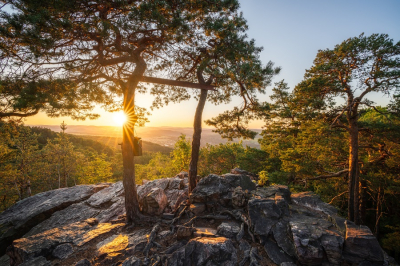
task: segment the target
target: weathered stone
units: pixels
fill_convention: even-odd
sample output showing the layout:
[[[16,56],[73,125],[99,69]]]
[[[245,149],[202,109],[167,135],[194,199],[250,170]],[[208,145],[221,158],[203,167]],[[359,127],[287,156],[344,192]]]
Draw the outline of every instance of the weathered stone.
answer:
[[[98,224],[96,219],[89,219],[84,221],[72,224],[59,228],[55,228],[36,235],[25,238],[22,238],[14,241],[11,246],[7,249],[7,253],[10,257],[11,264],[13,265],[31,260],[36,257],[49,255],[59,245],[65,243],[70,243],[74,246],[79,247],[103,235],[111,232],[114,230],[123,226],[123,224]]]
[[[336,215],[337,213],[337,209],[333,206],[326,203],[321,200],[320,197],[312,192],[300,192],[302,193],[297,193],[292,195],[291,198],[293,202],[294,203],[304,207],[306,207],[314,211],[319,211],[327,215]]]
[[[90,261],[87,259],[83,259],[79,261],[74,265],[77,266],[90,266],[92,265]]]
[[[276,241],[277,245],[291,257],[295,257],[295,252],[292,240],[291,240],[289,225],[287,221],[278,221],[272,228],[273,236]]]
[[[210,175],[206,177],[202,178],[190,195],[190,203],[200,203],[217,202],[223,206],[227,206],[231,204],[232,200],[232,192],[236,187],[240,186],[244,190],[248,190],[250,191],[255,189],[255,185],[248,176],[229,174],[223,175],[225,176]]]
[[[119,199],[118,198],[124,195],[124,190],[123,186],[122,181],[119,181],[100,191],[92,195],[86,202],[86,203],[95,208],[107,209],[109,207],[115,202]]]
[[[142,211],[145,213],[150,214],[154,214],[158,215],[162,213],[167,205],[168,205],[168,201],[163,189],[162,189],[158,187],[154,187],[156,188],[151,189],[148,194],[145,195],[139,202],[141,203]]]
[[[174,219],[175,215],[172,213],[163,213],[162,216],[163,219],[171,220]]]
[[[188,172],[183,171],[179,173],[179,175],[178,173],[176,177],[178,177],[182,179],[187,178],[188,178],[189,175]]]
[[[281,266],[297,266],[297,264],[290,262],[284,262],[279,265]]]
[[[192,227],[188,227],[179,225],[177,227],[177,237],[178,241],[180,239],[190,238],[192,236],[194,229]]]
[[[282,250],[281,250],[277,244],[268,238],[267,238],[264,244],[264,248],[269,258],[275,263],[279,265],[280,264],[284,262],[293,262],[293,259],[287,254]]]
[[[8,265],[6,266],[10,265],[10,259],[8,255],[2,255],[4,256],[0,257],[0,265],[3,266],[4,264],[4,266]]]
[[[247,194],[250,194],[245,191],[244,192],[240,186],[235,188],[232,194],[232,205],[237,208],[243,207],[246,206],[248,199],[249,195]]]
[[[239,223],[232,221],[228,221],[230,222],[224,222],[219,225],[217,229],[217,233],[222,236],[224,236],[230,238],[235,238],[238,233],[239,233],[240,229],[240,224],[237,224]]]
[[[275,197],[275,195],[280,196],[282,196],[287,203],[290,203],[291,197],[291,193],[288,187],[287,186],[279,185],[271,185],[273,186],[262,187],[258,187],[254,193],[253,193],[255,198],[259,197],[262,198],[266,198]]]
[[[129,239],[128,235],[120,234],[119,235],[115,235],[106,239],[98,244],[97,245],[98,250],[97,251],[97,255],[98,261],[101,261],[103,265],[104,264],[111,264],[120,256],[124,253],[129,243]]]
[[[297,258],[302,263],[306,265],[319,265],[323,262],[324,254],[323,249],[319,241],[319,232],[313,232],[312,227],[308,225],[310,225],[314,219],[310,218],[302,220],[299,219],[289,222]]]
[[[191,265],[204,265],[211,266],[213,265],[230,266],[236,265],[237,261],[237,253],[235,248],[231,240],[223,237],[211,238],[205,237],[207,238],[196,238],[189,241],[187,245],[174,252],[167,262],[167,265],[174,265],[178,266]]]
[[[68,188],[64,188],[43,192],[22,200],[18,202],[2,213],[0,215],[0,255],[5,253],[6,248],[10,245],[12,241],[26,234],[30,229],[51,216],[55,212],[64,209],[73,204],[85,200],[98,191],[109,186],[109,184],[102,184],[98,185],[81,185]]]
[[[344,245],[343,256],[346,261],[352,263],[360,263],[364,262],[369,263],[383,263],[384,257],[382,250],[377,240],[372,233],[370,229],[366,226],[358,226],[351,222],[346,221],[346,233]]]
[[[53,250],[52,255],[57,258],[60,259],[65,259],[69,257],[74,251],[74,249],[72,245],[68,243],[59,245]]]
[[[192,204],[191,204],[189,208],[190,208],[190,210],[193,214],[197,216],[204,212],[206,209],[206,205],[203,203],[194,203]]]
[[[320,240],[321,244],[325,251],[328,260],[330,264],[331,265],[341,265],[342,257],[343,244],[344,240],[342,236],[338,234],[334,236],[332,230],[330,235],[327,234],[322,236]]]
[[[54,213],[50,218],[37,225],[31,229],[28,233],[23,236],[27,237],[42,233],[48,230],[65,226],[74,223],[82,221],[97,216],[101,210],[93,208],[89,206],[83,202],[74,204],[64,209]]]
[[[50,266],[51,264],[51,262],[46,260],[46,258],[42,256],[40,256],[28,261],[18,265],[21,266]]]
[[[141,229],[133,232],[134,233],[129,234],[129,240],[126,252],[129,255],[133,255],[139,252],[142,252],[148,241],[148,237],[151,231],[151,229]]]
[[[251,225],[254,229],[254,233],[259,235],[263,235],[267,236],[270,232],[271,228],[278,222],[282,215],[282,211],[279,208],[275,203],[275,200],[271,199],[253,199],[248,202],[248,211],[250,219]]]
[[[235,168],[231,170],[230,173],[233,174],[245,175],[249,176],[251,180],[259,181],[257,180],[259,180],[259,176],[256,174],[249,172],[248,171],[237,168]]]
[[[131,257],[125,260],[122,264],[122,266],[141,266],[142,263],[140,259],[134,256]]]

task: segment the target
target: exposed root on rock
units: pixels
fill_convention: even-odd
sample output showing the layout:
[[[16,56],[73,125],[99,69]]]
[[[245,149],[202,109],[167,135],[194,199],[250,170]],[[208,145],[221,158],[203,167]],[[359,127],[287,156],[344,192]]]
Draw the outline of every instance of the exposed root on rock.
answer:
[[[144,255],[147,257],[150,250],[153,246],[154,245],[158,247],[162,246],[154,241],[157,236],[157,234],[160,229],[161,228],[159,224],[156,224],[153,228],[148,239],[148,242],[145,247],[143,251]]]
[[[242,230],[242,228],[244,232],[244,224],[247,225],[249,235],[251,236],[253,242],[257,242],[255,240],[254,234],[252,233],[250,228],[251,228],[248,218],[245,216],[246,215],[239,210],[228,211],[230,210],[225,210],[220,213],[225,213],[230,215],[231,216],[235,219],[241,221],[242,223],[241,229],[237,236],[237,238],[240,237],[236,240],[240,240],[243,237],[244,233]]]

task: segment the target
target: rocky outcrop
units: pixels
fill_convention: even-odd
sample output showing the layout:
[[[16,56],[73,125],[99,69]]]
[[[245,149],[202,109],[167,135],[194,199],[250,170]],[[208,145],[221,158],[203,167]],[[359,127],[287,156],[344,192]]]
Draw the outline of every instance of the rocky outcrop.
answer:
[[[58,189],[37,194],[33,197],[27,198],[18,202],[5,211],[0,216],[0,254],[4,254],[7,247],[11,242],[27,233],[30,229],[48,218],[57,211],[64,209],[73,204],[85,200],[95,193],[109,186],[109,184],[102,184],[98,185],[84,185],[67,188]]]
[[[15,239],[7,249],[8,258],[3,256],[0,261],[13,266],[20,265],[86,265],[136,265],[194,265],[278,265],[283,266],[304,265],[361,265],[389,265],[389,260],[382,251],[376,239],[367,227],[355,225],[339,216],[335,208],[321,201],[319,197],[310,192],[291,194],[288,187],[279,185],[258,188],[246,173],[221,175],[210,175],[202,179],[187,200],[187,179],[184,173],[179,177],[149,181],[137,189],[142,212],[148,215],[146,222],[137,227],[126,226],[123,222],[124,206],[124,194],[121,182],[96,186],[82,186],[66,189],[72,191],[80,191],[80,195],[65,197],[67,203],[60,209],[49,207],[53,211],[30,227],[26,224],[23,238],[14,235]],[[54,194],[48,193],[46,198],[39,194],[27,199],[22,206],[26,209],[23,213],[34,213],[36,208],[46,211],[47,201],[57,198]],[[14,227],[21,219],[16,204],[13,210],[0,214],[0,221],[14,221]],[[176,205],[181,205],[177,212],[171,213]]]

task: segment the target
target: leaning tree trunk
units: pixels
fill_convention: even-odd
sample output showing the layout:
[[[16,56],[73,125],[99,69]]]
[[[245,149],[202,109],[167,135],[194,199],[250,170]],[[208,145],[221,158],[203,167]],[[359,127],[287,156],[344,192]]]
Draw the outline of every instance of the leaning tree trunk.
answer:
[[[349,146],[349,177],[348,184],[349,188],[348,209],[348,219],[355,222],[356,224],[360,224],[359,209],[359,182],[358,159],[358,154],[359,142],[358,133],[357,116],[353,114],[353,118],[349,122],[350,143]]]
[[[123,183],[125,195],[126,220],[128,224],[131,224],[139,217],[140,213],[138,198],[135,181],[134,149],[134,123],[136,122],[135,117],[135,106],[134,102],[135,98],[135,91],[140,79],[143,75],[146,68],[146,63],[142,59],[142,62],[137,64],[135,70],[129,79],[127,85],[124,89],[124,97],[123,108],[128,120],[123,127],[122,153],[123,161]]]
[[[189,192],[190,194],[196,185],[197,175],[197,168],[199,156],[201,136],[202,130],[202,115],[207,97],[208,91],[203,89],[201,92],[199,101],[196,110],[194,120],[194,129],[192,142],[191,159],[189,169]]]

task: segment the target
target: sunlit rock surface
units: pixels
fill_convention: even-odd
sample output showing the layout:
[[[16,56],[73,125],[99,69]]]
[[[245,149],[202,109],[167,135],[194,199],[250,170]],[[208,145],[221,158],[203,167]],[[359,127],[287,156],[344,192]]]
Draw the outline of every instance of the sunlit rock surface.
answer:
[[[178,266],[217,265],[277,265],[282,266],[305,265],[338,265],[349,266],[396,265],[382,250],[378,242],[366,226],[357,226],[339,216],[335,208],[321,201],[318,196],[310,192],[291,194],[286,186],[277,185],[265,187],[256,187],[251,174],[236,169],[224,176],[210,175],[202,179],[186,202],[188,183],[186,172],[175,177],[150,181],[138,187],[138,195],[141,209],[148,219],[128,227],[124,221],[124,192],[122,183],[80,186],[41,193],[18,203],[0,215],[0,230],[3,249],[0,259],[0,265],[44,265],[75,266],[114,265],[133,266],[156,265]]]

